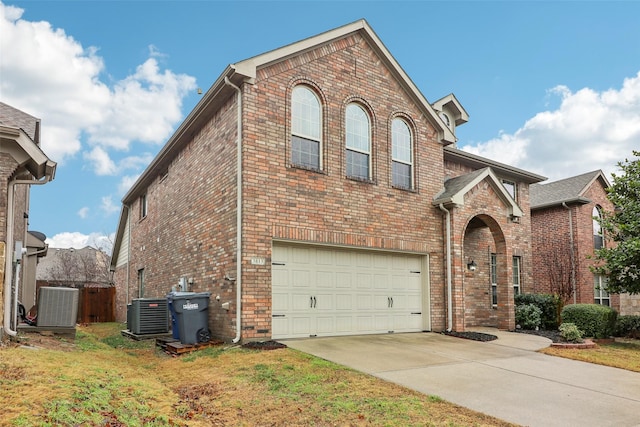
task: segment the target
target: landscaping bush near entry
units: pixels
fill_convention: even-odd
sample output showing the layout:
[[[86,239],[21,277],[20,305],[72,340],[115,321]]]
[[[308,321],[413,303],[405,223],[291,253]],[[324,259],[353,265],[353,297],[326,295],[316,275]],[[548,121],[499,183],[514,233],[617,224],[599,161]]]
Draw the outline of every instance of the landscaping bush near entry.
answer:
[[[617,312],[611,308],[596,304],[572,304],[564,307],[562,311],[561,316],[563,323],[573,323],[583,332],[583,336],[597,338],[606,338],[613,335],[617,316]]]
[[[579,343],[583,342],[582,337],[582,332],[578,329],[576,325],[572,323],[562,323],[559,328],[560,333],[563,339],[568,342]]]
[[[542,310],[534,304],[524,304],[522,305],[517,305],[515,309],[515,320],[517,325],[519,325],[522,329],[533,330],[538,329],[541,324],[541,320]]]
[[[640,338],[640,315],[623,315],[617,317],[616,326],[614,331],[614,335],[620,337],[627,337]]]
[[[538,307],[541,311],[541,321],[540,328],[547,330],[556,330],[558,326],[558,314],[560,305],[560,301],[557,296],[549,294],[520,294],[515,296],[515,300],[516,308],[521,305],[532,304]]]

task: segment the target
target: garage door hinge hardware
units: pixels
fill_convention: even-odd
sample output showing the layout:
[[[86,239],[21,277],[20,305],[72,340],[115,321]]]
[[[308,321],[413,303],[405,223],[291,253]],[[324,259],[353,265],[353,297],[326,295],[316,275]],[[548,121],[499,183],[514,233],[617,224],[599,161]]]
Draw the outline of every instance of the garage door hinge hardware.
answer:
[[[420,274],[422,272],[418,271],[410,271],[410,273]]]
[[[388,297],[388,307],[391,308],[393,307],[394,302],[392,297]]]
[[[272,265],[283,266],[285,266],[285,263],[276,262],[272,262]]]
[[[315,308],[317,303],[316,298],[315,296],[311,296],[310,299],[310,308]]]
[[[273,318],[280,317],[285,317],[285,315],[283,314],[273,314],[272,316]]]

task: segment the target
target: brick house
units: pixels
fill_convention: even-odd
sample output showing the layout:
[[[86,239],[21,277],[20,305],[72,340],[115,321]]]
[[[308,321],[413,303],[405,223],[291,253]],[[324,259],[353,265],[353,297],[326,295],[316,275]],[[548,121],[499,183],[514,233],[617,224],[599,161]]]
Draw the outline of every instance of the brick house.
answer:
[[[610,306],[622,314],[640,314],[640,300],[637,296],[609,294],[603,289],[605,277],[592,273],[591,268],[596,261],[592,258],[595,250],[611,243],[607,241],[596,218],[606,211],[611,212],[614,207],[607,197],[607,188],[611,185],[601,170],[591,172],[544,184],[535,184],[530,187],[531,197],[531,208],[534,293],[556,293],[564,297],[564,303],[594,303]]]
[[[14,336],[17,332],[16,316],[16,299],[11,296],[16,289],[18,298],[29,298],[35,294],[35,270],[38,257],[46,253],[47,246],[44,242],[45,236],[41,233],[28,231],[30,185],[43,185],[54,178],[56,163],[50,160],[40,148],[40,120],[0,101],[0,279],[2,283],[0,298],[3,302],[0,308],[0,317],[3,321],[0,327],[0,338],[6,335]]]
[[[210,292],[209,321],[213,336],[236,341],[278,338],[456,329],[485,325],[511,330],[514,326],[513,292],[532,284],[528,187],[543,177],[455,149],[455,129],[469,118],[453,94],[429,104],[364,19],[228,66],[124,197],[111,262],[117,290],[117,314],[120,321],[126,318],[126,304],[136,297],[162,297],[179,282],[186,291]]]

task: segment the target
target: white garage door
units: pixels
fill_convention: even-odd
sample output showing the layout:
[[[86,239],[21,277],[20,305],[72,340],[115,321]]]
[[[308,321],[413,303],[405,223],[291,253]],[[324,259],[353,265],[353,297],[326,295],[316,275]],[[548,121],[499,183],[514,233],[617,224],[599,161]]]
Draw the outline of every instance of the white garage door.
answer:
[[[413,332],[427,329],[428,303],[423,300],[423,277],[427,277],[423,270],[423,256],[297,245],[274,244],[272,256],[272,338],[283,338],[367,334],[397,332]]]

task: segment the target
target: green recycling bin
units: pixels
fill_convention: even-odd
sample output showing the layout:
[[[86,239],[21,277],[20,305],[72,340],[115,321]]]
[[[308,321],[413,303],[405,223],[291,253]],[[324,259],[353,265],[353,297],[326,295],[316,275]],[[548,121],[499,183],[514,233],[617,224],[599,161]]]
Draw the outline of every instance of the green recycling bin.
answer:
[[[203,292],[201,293],[185,293],[183,296],[178,293],[174,294],[172,300],[172,308],[175,313],[179,332],[179,339],[182,344],[195,344],[203,342],[208,342],[212,339],[208,325],[208,309],[210,296],[210,292]]]

